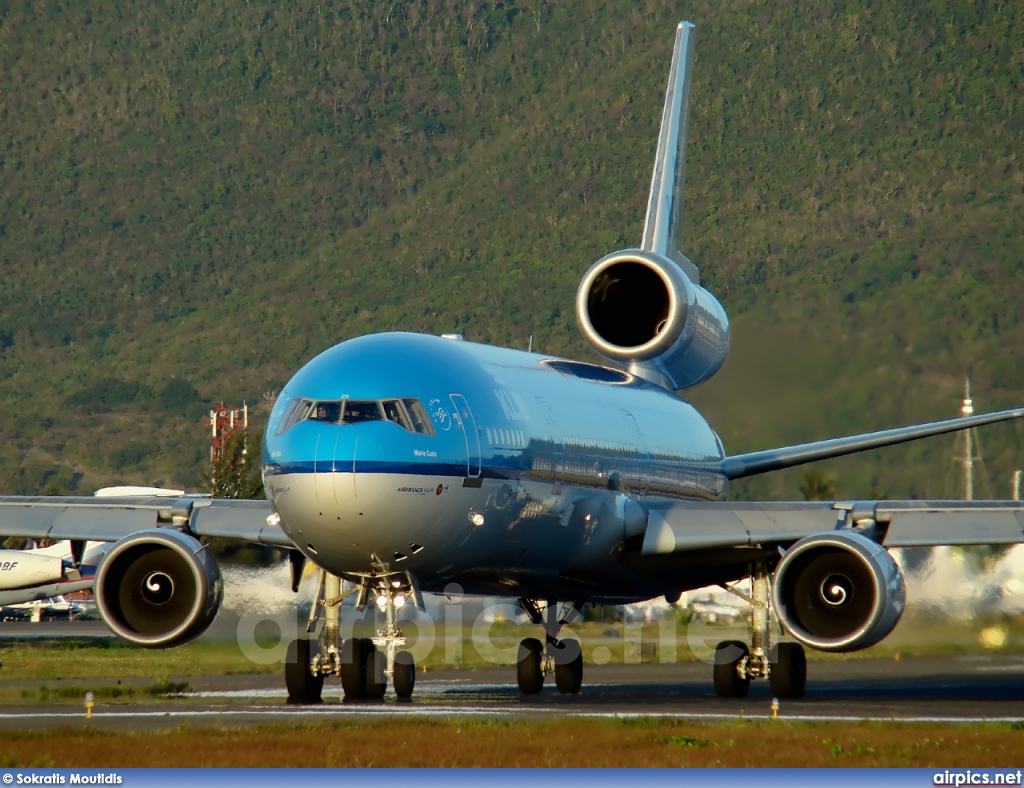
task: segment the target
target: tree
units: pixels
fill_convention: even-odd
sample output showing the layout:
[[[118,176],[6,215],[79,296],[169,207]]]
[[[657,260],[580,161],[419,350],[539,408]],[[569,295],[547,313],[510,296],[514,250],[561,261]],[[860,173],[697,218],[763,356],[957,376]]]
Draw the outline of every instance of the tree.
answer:
[[[259,450],[262,440],[262,430],[251,432],[240,428],[230,435],[225,442],[223,456],[211,464],[208,472],[203,474],[203,489],[211,494],[216,498],[261,499],[266,497],[262,479],[259,458]]]
[[[184,413],[194,404],[201,401],[199,393],[190,382],[182,378],[172,378],[160,391],[157,396],[157,400],[164,409],[171,412]]]

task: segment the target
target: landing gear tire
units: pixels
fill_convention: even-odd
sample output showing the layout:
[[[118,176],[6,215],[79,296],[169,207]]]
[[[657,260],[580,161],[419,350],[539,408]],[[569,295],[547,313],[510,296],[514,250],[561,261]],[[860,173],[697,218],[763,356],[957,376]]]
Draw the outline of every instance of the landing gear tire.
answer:
[[[297,639],[290,642],[287,651],[285,669],[285,681],[288,694],[287,703],[292,704],[319,704],[322,700],[322,689],[324,681],[324,675],[314,676],[309,669],[312,655],[312,642],[307,639]]]
[[[411,653],[403,651],[396,654],[393,681],[393,685],[396,696],[400,699],[406,700],[411,698],[415,684],[415,664]]]
[[[542,642],[535,638],[527,638],[521,641],[518,651],[517,680],[520,692],[524,695],[534,695],[539,694],[543,687],[544,679],[541,665],[543,650]]]
[[[748,656],[749,652],[747,645],[741,641],[732,640],[720,642],[716,648],[714,670],[713,674],[715,691],[721,697],[744,697],[748,694],[750,682],[749,677],[739,677],[738,668],[741,661]]]
[[[556,656],[555,673],[556,686],[560,694],[578,694],[582,686],[583,672],[583,660],[579,641],[568,639],[560,642],[560,650],[566,652]]]
[[[771,669],[770,674],[770,684],[772,692],[777,698],[802,698],[805,692],[807,667],[806,656],[803,647],[797,643],[785,642],[777,644],[772,650],[770,656]]]
[[[341,682],[344,694],[344,702],[352,702],[366,700],[368,696],[367,679],[367,651],[366,644],[370,641],[360,638],[349,638],[343,642],[341,652]]]
[[[365,664],[366,695],[368,700],[375,701],[381,700],[385,694],[387,686],[387,678],[385,674],[385,655],[370,641],[366,639],[364,647],[366,653]]]

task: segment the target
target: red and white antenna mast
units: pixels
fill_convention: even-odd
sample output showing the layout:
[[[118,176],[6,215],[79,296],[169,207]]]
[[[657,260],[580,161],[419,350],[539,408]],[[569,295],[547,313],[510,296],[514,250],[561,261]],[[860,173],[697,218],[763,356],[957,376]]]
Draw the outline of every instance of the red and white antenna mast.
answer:
[[[225,445],[229,437],[239,428],[248,431],[248,408],[246,403],[240,408],[226,407],[223,402],[210,410],[207,420],[207,424],[211,429],[212,442],[210,452],[211,465],[223,458]],[[243,454],[247,454],[247,446],[243,446]]]

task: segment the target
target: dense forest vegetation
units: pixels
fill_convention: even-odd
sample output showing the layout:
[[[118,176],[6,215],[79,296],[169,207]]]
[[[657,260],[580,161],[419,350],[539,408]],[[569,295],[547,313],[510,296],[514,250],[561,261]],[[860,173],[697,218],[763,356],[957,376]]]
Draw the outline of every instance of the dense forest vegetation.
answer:
[[[579,278],[595,258],[639,240],[675,23],[684,17],[698,24],[684,248],[734,319],[734,353],[719,377],[690,394],[734,452],[956,415],[965,375],[970,373],[979,412],[1024,402],[1024,7],[1007,1],[926,0],[913,4],[850,0],[813,4],[751,0],[552,3],[547,0],[446,0],[71,2],[9,0],[0,14],[0,492],[84,492],[115,480],[197,486],[209,445],[201,417],[212,401],[255,404],[258,414],[301,362],[339,340],[376,330],[456,331],[475,341],[508,344],[594,360],[575,327],[572,302]],[[952,437],[830,463],[840,495],[955,496]],[[1024,426],[1002,425],[980,431],[990,488],[977,494],[1006,496],[1010,470],[1024,464]],[[799,497],[799,470],[738,484],[739,496]]]

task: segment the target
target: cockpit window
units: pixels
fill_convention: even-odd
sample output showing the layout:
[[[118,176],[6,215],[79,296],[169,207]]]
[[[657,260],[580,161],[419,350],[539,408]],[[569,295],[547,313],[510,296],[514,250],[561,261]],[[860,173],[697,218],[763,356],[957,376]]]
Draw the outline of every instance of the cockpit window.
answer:
[[[382,403],[384,414],[386,419],[399,425],[408,431],[412,431],[408,418],[402,405],[398,400],[387,400]]]
[[[379,403],[376,401],[368,401],[348,400],[345,404],[344,416],[343,423],[356,423],[382,420],[382,416]]]
[[[322,401],[317,403],[310,410],[308,418],[312,420],[335,424],[338,423],[341,412],[341,401]]]
[[[296,397],[289,404],[285,412],[282,416],[277,430],[275,435],[281,435],[288,431],[298,422],[306,418],[312,405],[312,400]]]
[[[316,421],[332,424],[348,424],[387,420],[410,432],[433,436],[435,432],[428,416],[420,401],[412,398],[384,400],[366,400],[318,401],[306,398],[294,398],[289,404],[281,418],[276,434],[282,435],[300,421]]]
[[[424,408],[419,400],[410,398],[402,399],[402,401],[412,424],[412,430],[417,433],[431,435],[436,434]]]

